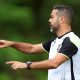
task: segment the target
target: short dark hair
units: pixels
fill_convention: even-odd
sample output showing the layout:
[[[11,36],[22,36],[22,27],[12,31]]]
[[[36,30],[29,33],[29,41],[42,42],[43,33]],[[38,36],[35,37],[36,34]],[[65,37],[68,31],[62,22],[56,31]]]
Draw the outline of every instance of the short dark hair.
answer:
[[[73,10],[70,6],[66,5],[62,5],[58,4],[60,5],[56,5],[52,8],[55,9],[56,9],[60,11],[65,11],[65,12],[67,15],[70,22],[71,23],[73,19]]]

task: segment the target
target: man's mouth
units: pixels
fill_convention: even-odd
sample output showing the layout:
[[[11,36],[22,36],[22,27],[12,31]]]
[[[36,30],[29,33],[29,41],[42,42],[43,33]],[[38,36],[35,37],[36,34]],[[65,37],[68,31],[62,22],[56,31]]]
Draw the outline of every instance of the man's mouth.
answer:
[[[49,24],[50,27],[52,27],[52,24]]]
[[[51,22],[49,25],[52,26]]]

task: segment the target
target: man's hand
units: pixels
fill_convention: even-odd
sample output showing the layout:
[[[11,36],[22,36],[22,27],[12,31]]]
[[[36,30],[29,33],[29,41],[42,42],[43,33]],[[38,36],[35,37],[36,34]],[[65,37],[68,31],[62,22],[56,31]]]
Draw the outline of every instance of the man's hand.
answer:
[[[12,43],[14,42],[10,41],[4,40],[0,40],[0,48],[4,48],[9,47],[14,44]]]
[[[27,68],[27,64],[25,63],[20,62],[16,61],[8,61],[10,62],[6,62],[6,64],[10,64],[12,69],[16,70],[19,69],[23,69]]]

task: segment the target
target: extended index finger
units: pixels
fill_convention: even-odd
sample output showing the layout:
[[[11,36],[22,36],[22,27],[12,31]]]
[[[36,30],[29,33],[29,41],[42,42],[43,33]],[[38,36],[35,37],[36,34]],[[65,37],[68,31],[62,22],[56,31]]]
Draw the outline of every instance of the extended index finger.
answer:
[[[6,64],[12,64],[16,61],[8,61],[10,62],[6,62]]]

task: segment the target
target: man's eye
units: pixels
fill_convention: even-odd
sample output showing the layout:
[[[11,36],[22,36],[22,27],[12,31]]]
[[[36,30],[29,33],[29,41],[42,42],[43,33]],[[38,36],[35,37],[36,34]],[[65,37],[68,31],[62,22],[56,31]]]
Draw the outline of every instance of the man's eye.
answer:
[[[54,16],[51,16],[51,18],[54,18]]]
[[[52,16],[49,18],[54,18]]]

